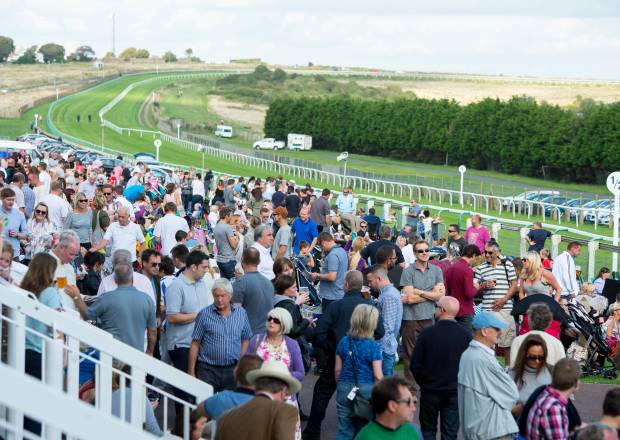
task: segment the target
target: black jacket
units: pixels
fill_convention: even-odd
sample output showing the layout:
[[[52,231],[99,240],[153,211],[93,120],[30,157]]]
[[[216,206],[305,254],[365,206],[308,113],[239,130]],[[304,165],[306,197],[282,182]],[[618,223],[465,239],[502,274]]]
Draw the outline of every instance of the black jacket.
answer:
[[[88,270],[87,274],[85,276],[82,280],[78,281],[78,287],[80,291],[83,295],[92,296],[96,296],[101,282],[101,274],[97,273],[92,270]]]
[[[284,309],[288,311],[291,315],[293,323],[293,327],[287,335],[288,336],[293,339],[297,339],[305,334],[307,327],[308,329],[309,321],[304,319],[299,308],[293,299],[289,298],[285,299],[280,295],[276,295],[275,300],[275,307],[279,307]]]

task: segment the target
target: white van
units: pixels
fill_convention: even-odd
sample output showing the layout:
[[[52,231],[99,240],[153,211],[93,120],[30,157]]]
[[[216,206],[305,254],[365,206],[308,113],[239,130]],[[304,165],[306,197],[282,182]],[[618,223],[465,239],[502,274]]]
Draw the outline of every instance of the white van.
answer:
[[[231,126],[219,125],[217,125],[214,134],[217,136],[227,138],[232,138],[233,136],[233,130]]]
[[[311,150],[312,146],[312,137],[308,135],[300,134],[295,134],[292,133],[288,134],[287,143],[288,148],[292,150]]]

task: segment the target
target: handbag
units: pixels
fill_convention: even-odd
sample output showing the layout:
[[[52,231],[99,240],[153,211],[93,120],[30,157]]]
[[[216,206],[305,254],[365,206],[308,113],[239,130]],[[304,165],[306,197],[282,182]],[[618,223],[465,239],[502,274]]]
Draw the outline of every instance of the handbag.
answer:
[[[370,399],[366,398],[359,393],[359,388],[357,374],[357,370],[355,362],[355,358],[352,346],[351,339],[349,336],[349,356],[351,360],[354,375],[355,383],[355,387],[358,388],[355,392],[355,395],[353,399],[353,414],[355,418],[363,420],[370,421],[374,419],[374,412],[371,405]]]

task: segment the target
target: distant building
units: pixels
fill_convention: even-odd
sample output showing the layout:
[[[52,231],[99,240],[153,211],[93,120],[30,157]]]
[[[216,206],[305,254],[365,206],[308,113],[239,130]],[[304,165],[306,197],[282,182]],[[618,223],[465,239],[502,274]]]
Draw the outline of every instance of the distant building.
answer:
[[[262,63],[262,62],[261,58],[244,58],[240,59],[232,59],[230,60],[230,64],[258,64]]]

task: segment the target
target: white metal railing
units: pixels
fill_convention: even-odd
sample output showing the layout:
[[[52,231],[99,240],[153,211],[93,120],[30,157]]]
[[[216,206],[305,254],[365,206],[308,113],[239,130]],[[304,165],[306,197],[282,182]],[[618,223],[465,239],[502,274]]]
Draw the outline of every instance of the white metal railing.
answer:
[[[60,439],[62,433],[73,439],[107,440],[113,439],[151,440],[157,437],[143,431],[141,427],[133,426],[116,417],[103,413],[90,405],[75,399],[62,392],[1,363],[0,364],[0,431],[0,437],[5,439],[40,438],[22,430],[22,415],[25,414],[43,423],[44,429],[42,438],[50,439],[55,438]]]
[[[34,334],[42,339],[42,382],[60,391],[64,391],[69,398],[78,399],[80,362],[87,360],[94,364],[94,377],[96,385],[95,408],[107,414],[112,414],[112,378],[114,373],[130,381],[132,390],[130,403],[121,398],[121,414],[125,414],[125,406],[130,404],[131,410],[130,424],[141,428],[145,415],[145,397],[147,392],[158,394],[163,408],[162,430],[168,430],[168,403],[182,404],[184,424],[184,438],[189,439],[189,415],[196,405],[213,394],[211,386],[186,374],[115,339],[108,333],[82,320],[73,312],[60,312],[40,304],[32,294],[2,281],[0,285],[0,306],[8,312],[1,316],[0,337],[4,327],[8,329],[7,364],[19,373],[25,372],[25,348],[26,334]],[[26,325],[26,317],[40,321],[51,329],[51,335],[37,333]],[[188,394],[190,402],[177,397],[165,386],[178,388]],[[112,362],[119,362],[130,369],[130,373],[125,373],[114,366]],[[89,355],[83,351],[86,346],[98,351],[98,357]],[[120,380],[121,396],[124,396],[125,380]],[[153,385],[146,382],[147,375],[154,377]],[[63,364],[66,357],[66,369]]]

